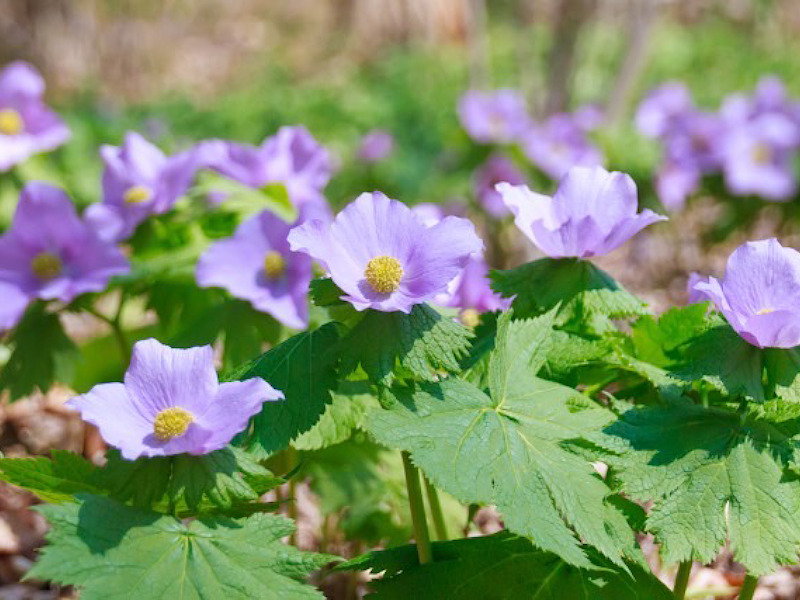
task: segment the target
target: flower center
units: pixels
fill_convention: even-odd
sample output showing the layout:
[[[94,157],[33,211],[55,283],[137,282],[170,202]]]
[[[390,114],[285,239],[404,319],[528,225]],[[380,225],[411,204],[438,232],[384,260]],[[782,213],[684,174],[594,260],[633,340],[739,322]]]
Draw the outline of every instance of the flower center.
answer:
[[[190,412],[180,407],[171,407],[161,411],[156,415],[153,426],[154,436],[161,441],[167,441],[185,434],[189,426],[194,420],[194,415]]]
[[[769,146],[765,144],[758,144],[753,147],[752,154],[752,159],[756,164],[763,165],[768,164],[772,159],[772,152]]]
[[[460,319],[461,323],[467,327],[471,328],[475,328],[480,322],[480,313],[476,309],[472,308],[467,308],[462,311],[460,315]]]
[[[135,185],[127,189],[123,197],[125,203],[138,204],[146,202],[150,200],[152,196],[152,190],[146,186],[140,185]]]
[[[280,278],[284,274],[286,265],[284,257],[278,251],[269,251],[264,258],[264,271],[266,278],[272,280]]]
[[[775,309],[771,308],[764,308],[756,312],[756,315],[762,315],[769,314],[775,311]]]
[[[48,281],[57,277],[61,274],[63,266],[60,257],[56,254],[48,252],[43,252],[35,255],[31,262],[31,269],[36,277],[43,281]]]
[[[398,289],[401,280],[404,272],[400,263],[397,259],[385,255],[372,258],[367,264],[365,271],[365,278],[370,285],[376,292],[383,293],[391,293]]]
[[[19,112],[14,109],[9,108],[0,109],[0,133],[7,135],[16,135],[22,132],[24,124]]]

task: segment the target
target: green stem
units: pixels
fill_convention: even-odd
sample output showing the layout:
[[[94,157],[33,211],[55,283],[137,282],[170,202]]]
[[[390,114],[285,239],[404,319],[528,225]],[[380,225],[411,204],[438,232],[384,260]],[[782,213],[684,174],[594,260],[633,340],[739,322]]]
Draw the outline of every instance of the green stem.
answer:
[[[438,492],[428,478],[423,475],[422,477],[425,483],[428,501],[436,535],[437,541],[447,541],[448,535]]]
[[[104,322],[110,327],[125,362],[129,363],[131,359],[131,348],[121,324],[121,318],[125,300],[124,296],[121,296],[118,308],[114,317],[109,317],[97,311],[94,307],[88,306],[83,309],[90,314]]]
[[[288,516],[295,524],[295,530],[290,537],[290,545],[297,545],[297,526],[298,517],[297,494],[297,472],[288,480],[288,503],[287,508]],[[285,451],[286,471],[294,469],[297,458],[297,452],[291,445]]]
[[[432,562],[432,553],[428,529],[426,521],[423,499],[418,471],[411,461],[410,456],[407,452],[403,451],[402,456],[412,522],[420,565]]]
[[[676,600],[684,600],[693,563],[690,559],[680,563],[673,590],[673,594]]]
[[[737,600],[751,600],[753,596],[757,586],[758,581],[758,577],[753,575],[747,574],[744,581]]]

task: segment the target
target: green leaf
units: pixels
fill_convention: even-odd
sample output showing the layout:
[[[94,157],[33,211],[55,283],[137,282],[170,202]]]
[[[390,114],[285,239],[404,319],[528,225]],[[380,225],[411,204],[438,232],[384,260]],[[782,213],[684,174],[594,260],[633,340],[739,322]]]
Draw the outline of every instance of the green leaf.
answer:
[[[712,327],[719,321],[709,315],[708,303],[704,302],[681,307],[672,308],[661,315],[657,319],[649,315],[643,316],[633,324],[631,336],[634,347],[633,355],[638,359],[660,367],[667,367],[675,364],[676,359],[680,358],[679,349],[686,344]]]
[[[758,410],[742,415],[723,408],[704,408],[686,402],[661,408],[631,409],[605,431],[616,456],[607,459],[621,482],[621,489],[636,500],[654,502],[646,524],[660,544],[665,563],[692,560],[709,563],[729,540],[735,559],[755,574],[765,574],[775,569],[777,565],[795,563],[800,546],[800,481],[784,478],[784,465],[791,458],[796,444],[786,432],[787,423],[778,428]],[[797,435],[798,428],[796,415],[791,424],[792,434]]]
[[[764,361],[770,392],[775,396],[791,402],[800,402],[800,348],[785,349],[775,348],[765,348],[763,352]]]
[[[619,565],[623,564],[622,556],[634,547],[633,536],[623,516],[606,502],[610,492],[587,460],[569,452],[564,443],[600,429],[613,420],[613,415],[574,390],[536,377],[537,370],[545,360],[552,314],[532,320],[511,322],[507,315],[499,321],[497,345],[489,367],[489,394],[460,379],[448,379],[436,384],[422,384],[417,389],[393,388],[396,403],[387,410],[372,411],[366,427],[383,444],[410,452],[415,463],[441,488],[465,503],[496,504],[509,530],[530,537],[540,548],[554,552],[573,565],[586,566],[590,564],[575,534]]]
[[[52,450],[52,459],[42,456],[18,458],[0,458],[0,479],[35,493],[43,502],[58,503],[71,501],[74,495],[80,492],[103,493],[92,483],[98,468],[79,455],[62,450]]]
[[[280,516],[257,514],[245,519],[201,518],[186,524],[175,518],[125,506],[107,498],[88,495],[79,503],[36,507],[47,518],[52,528],[47,537],[48,543],[27,578],[45,580],[78,587],[84,600],[147,599],[191,600],[200,599],[252,600],[323,599],[321,592],[301,582],[311,572],[332,561],[335,557],[303,552],[279,542],[281,538],[292,533],[295,528],[291,521]]]
[[[37,390],[46,391],[56,382],[65,382],[70,380],[74,365],[80,356],[76,346],[64,331],[58,314],[47,312],[45,303],[35,302],[26,312],[9,337],[12,353],[0,372],[0,391],[7,390],[12,401],[27,395]]]
[[[415,546],[405,546],[372,552],[338,566],[336,570],[370,570],[374,573],[384,572],[383,577],[370,583],[376,600],[437,600],[448,598],[463,600],[484,600],[516,598],[587,600],[670,600],[673,594],[650,572],[637,565],[629,564],[630,574],[592,553],[596,567],[592,570],[577,569],[553,554],[537,549],[525,538],[501,532],[495,535],[432,543],[434,562],[419,566]]]
[[[210,512],[213,507],[227,514],[250,508],[242,505],[254,504],[267,491],[283,483],[282,479],[275,476],[240,449],[228,447],[205,455],[192,455],[184,454],[166,457],[141,458],[134,461],[123,460],[116,449],[109,451],[107,466],[98,472],[96,480],[98,486],[109,491],[114,498],[141,508],[154,508],[185,513]]]
[[[337,354],[340,338],[335,324],[328,324],[316,330],[298,334],[270,350],[238,372],[233,378],[242,380],[254,377],[261,377],[276,389],[282,391],[285,397],[285,401],[265,403],[263,409],[253,420],[253,429],[247,441],[249,446],[266,454],[270,454],[286,448],[290,442],[313,427],[321,418],[331,400],[331,391],[337,386]]]
[[[297,210],[289,198],[288,193],[284,185],[279,183],[268,184],[260,188],[253,188],[210,171],[201,171],[198,176],[198,181],[194,188],[197,193],[205,195],[214,192],[227,194],[224,205],[225,210],[240,215],[242,220],[261,212],[266,209],[274,213],[290,223],[297,219]]]
[[[418,378],[430,381],[438,379],[442,372],[459,372],[459,359],[467,355],[472,334],[469,330],[451,319],[444,317],[427,305],[421,304],[413,307],[411,313],[368,311],[342,341],[341,366],[343,376],[352,372],[360,365],[372,382],[387,385],[391,383],[397,365]]]
[[[491,276],[493,289],[506,298],[515,298],[512,307],[519,319],[540,315],[559,306],[558,324],[580,332],[600,333],[615,330],[611,319],[615,319],[648,314],[643,302],[625,290],[605,272],[586,260],[543,258],[506,271],[492,271]]]
[[[762,351],[744,340],[728,325],[722,322],[688,342],[683,351],[684,358],[681,364],[670,370],[674,376],[688,382],[705,381],[721,392],[731,397],[741,396],[758,401],[765,400],[762,374],[763,370]]]
[[[351,437],[354,431],[361,428],[367,411],[378,406],[377,400],[371,391],[369,384],[365,381],[345,381],[340,384],[338,389],[333,394],[333,400],[315,426],[294,440],[293,445],[297,450],[316,450],[337,444],[345,441]]]
[[[267,491],[282,484],[284,479],[275,476],[256,462],[242,450],[233,448],[226,448],[201,456],[196,456],[184,454],[173,457],[172,474],[169,489],[169,496],[175,504],[182,498],[190,510],[196,510],[204,499],[222,509],[229,509],[240,503],[256,502]]]

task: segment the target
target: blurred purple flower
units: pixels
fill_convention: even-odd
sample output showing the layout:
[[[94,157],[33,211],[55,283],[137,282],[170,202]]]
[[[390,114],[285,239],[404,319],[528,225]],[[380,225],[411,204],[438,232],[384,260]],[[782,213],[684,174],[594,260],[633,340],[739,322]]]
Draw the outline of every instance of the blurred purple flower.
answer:
[[[100,153],[106,166],[103,175],[103,201],[87,207],[86,218],[104,239],[117,242],[129,238],[141,222],[151,215],[168,212],[174,205],[177,199],[185,193],[193,180],[196,170],[194,151],[183,152],[167,158],[162,151],[135,132],[128,132],[121,147],[107,145],[101,146]]]
[[[605,117],[601,105],[595,103],[592,103],[581,106],[572,113],[573,119],[576,125],[585,131],[591,131],[600,127],[603,123]]]
[[[522,139],[524,153],[538,168],[552,179],[558,182],[572,166],[592,167],[603,165],[603,156],[599,149],[590,142],[583,127],[578,124],[572,114],[562,113],[551,116],[544,123],[531,126]]]
[[[46,106],[43,101],[45,85],[43,79],[32,65],[19,61],[8,64],[0,73],[0,171],[5,171],[25,160],[34,154],[52,150],[66,142],[70,135],[69,130],[57,114]]]
[[[488,214],[496,218],[500,218],[510,213],[500,195],[495,189],[497,183],[506,182],[515,185],[525,183],[525,177],[516,167],[511,160],[501,155],[493,154],[475,171],[474,183],[475,193],[478,200]]]
[[[292,252],[287,241],[287,236],[292,226],[267,210],[260,214],[247,220],[239,226],[233,237],[215,242],[200,258],[197,268],[197,282],[202,287],[221,287],[227,290],[235,297],[249,301],[256,310],[268,313],[289,328],[304,329],[308,324],[308,302],[307,298],[311,277],[311,260],[304,254]]]
[[[502,298],[490,288],[489,269],[483,257],[479,253],[471,256],[463,270],[450,284],[447,294],[439,298],[442,305],[460,308],[463,313],[470,310],[464,320],[467,325],[474,315],[488,311],[503,310],[510,306],[511,300]]]
[[[111,277],[129,271],[128,261],[116,247],[100,238],[89,226],[80,220],[71,201],[62,190],[44,183],[32,182],[23,187],[11,228],[0,239],[0,286],[3,290],[3,302],[0,308],[0,328],[9,328],[18,319],[25,304],[36,298],[68,302],[83,293],[103,291]]]
[[[685,84],[678,82],[667,82],[651,91],[640,104],[636,113],[635,120],[638,130],[643,134],[649,137],[661,137],[667,135],[675,126],[676,122],[693,110],[693,102],[689,91]]]
[[[791,126],[786,117],[777,113],[765,113],[735,128],[726,139],[726,150],[724,166],[725,182],[730,191],[737,195],[757,195],[769,200],[782,201],[791,199],[797,190],[797,181],[793,167],[794,152],[800,140],[800,130]]]
[[[98,384],[87,393],[72,399],[66,405],[79,411],[84,420],[96,426],[107,443],[119,449],[126,460],[134,460],[140,457],[166,456],[186,453],[196,455],[206,454],[225,447],[235,435],[245,429],[250,418],[259,412],[264,402],[282,399],[284,395],[259,378],[219,384],[213,361],[214,350],[209,346],[181,349],[170,348],[153,339],[135,343],[131,362],[122,383]]]
[[[782,246],[775,238],[765,240],[748,242],[737,248],[729,257],[722,282],[711,276],[707,282],[695,282],[694,290],[707,296],[723,314],[733,329],[750,344],[762,348],[767,347],[790,348],[800,345],[800,252]]]
[[[300,212],[303,218],[326,218],[330,216],[330,209],[322,191],[329,181],[333,172],[333,164],[329,152],[318,143],[303,126],[284,126],[273,136],[266,138],[260,147],[221,140],[210,140],[199,144],[197,148],[197,159],[199,167],[206,167],[249,187],[260,188],[270,184],[284,184],[290,199]]]
[[[409,314],[414,305],[422,303],[445,291],[449,282],[463,269],[472,253],[480,251],[483,245],[469,220],[449,216],[430,228],[407,206],[378,192],[363,194],[341,211],[331,223],[315,220],[308,221],[292,230],[288,238],[292,250],[306,253],[324,265],[334,281],[346,294],[343,298],[351,303],[357,310],[372,309],[385,312],[401,311]]]
[[[364,135],[357,151],[357,156],[360,161],[367,163],[374,163],[379,162],[387,158],[392,152],[394,148],[394,138],[389,132],[379,129],[375,129]]]
[[[570,257],[584,258],[605,254],[615,249],[648,225],[667,218],[647,210],[637,214],[637,190],[633,179],[627,174],[607,171],[601,167],[573,167],[561,181],[554,196],[550,197],[532,192],[526,185],[514,186],[504,183],[498,184],[497,189],[514,215],[517,227],[544,253],[553,258]]]
[[[669,210],[674,211],[683,207],[687,199],[698,187],[702,176],[699,170],[689,165],[665,163],[660,169],[655,180],[655,188],[660,201]]]
[[[521,93],[512,89],[501,89],[487,92],[475,90],[470,90],[463,94],[459,102],[457,111],[461,124],[471,138],[480,143],[508,143],[516,140],[528,126],[529,120],[525,100]]]
[[[445,212],[441,205],[433,203],[419,203],[411,207],[412,212],[419,218],[426,227],[431,227],[439,223],[445,216]]]

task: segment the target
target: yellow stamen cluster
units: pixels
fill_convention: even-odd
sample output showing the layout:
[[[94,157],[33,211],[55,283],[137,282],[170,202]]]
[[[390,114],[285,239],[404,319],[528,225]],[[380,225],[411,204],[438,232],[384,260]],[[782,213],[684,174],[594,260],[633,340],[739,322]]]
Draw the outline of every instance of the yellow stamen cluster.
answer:
[[[462,311],[460,315],[460,319],[461,323],[467,327],[472,328],[476,327],[480,322],[480,313],[476,310],[472,308],[467,308]]]
[[[143,203],[149,201],[152,197],[152,190],[146,186],[140,185],[135,185],[128,189],[125,193],[123,198],[126,203],[135,204]]]
[[[401,265],[399,261],[392,257],[384,255],[372,258],[367,264],[364,275],[370,286],[378,293],[391,293],[398,289],[399,285],[404,273]]]
[[[170,407],[159,412],[156,416],[153,425],[153,431],[156,438],[161,441],[167,441],[185,434],[189,426],[194,420],[194,415],[190,412],[180,407]]]
[[[60,257],[56,254],[48,252],[43,252],[35,255],[31,262],[31,269],[36,277],[43,281],[48,281],[57,277],[61,274],[63,266]]]
[[[16,135],[22,132],[24,125],[21,115],[15,109],[9,108],[0,109],[0,133],[6,135]]]
[[[770,308],[764,308],[756,312],[757,315],[763,315],[772,313],[776,309]]]
[[[284,274],[286,265],[284,257],[278,251],[271,251],[266,254],[264,261],[264,271],[266,278],[271,280],[278,279]]]
[[[752,153],[752,159],[756,164],[763,165],[768,164],[772,159],[772,152],[770,148],[765,144],[758,144],[753,148]]]

